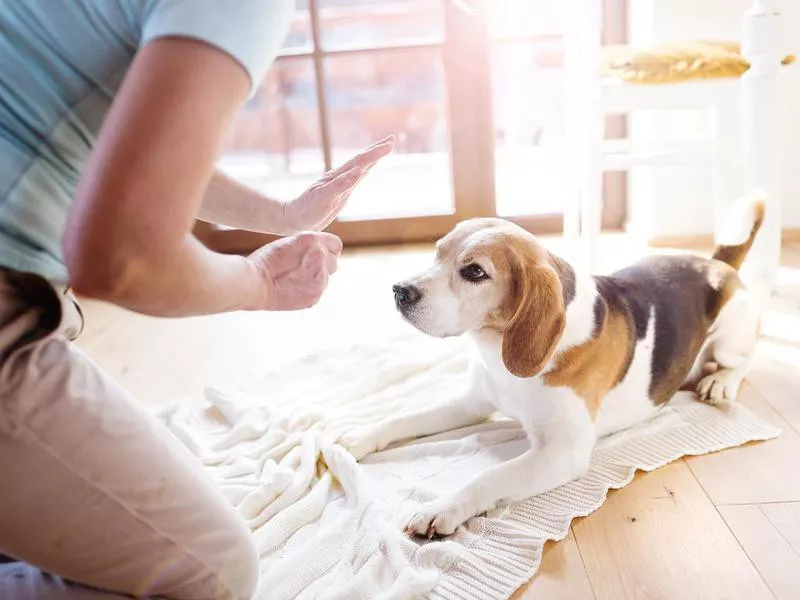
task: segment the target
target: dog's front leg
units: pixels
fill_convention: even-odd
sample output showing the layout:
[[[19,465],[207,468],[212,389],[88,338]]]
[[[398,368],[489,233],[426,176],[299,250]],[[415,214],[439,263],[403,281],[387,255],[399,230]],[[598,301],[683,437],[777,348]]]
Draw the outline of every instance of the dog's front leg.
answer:
[[[532,442],[532,448],[510,461],[495,466],[479,474],[456,492],[422,505],[418,511],[410,517],[405,526],[406,533],[427,537],[452,534],[461,525],[474,516],[495,508],[501,501],[512,502],[524,500],[556,488],[583,475],[588,468],[594,443],[592,432],[583,428],[577,431],[573,428],[551,429],[544,435],[529,436]]]
[[[358,460],[369,454],[383,449],[392,443],[403,440],[416,438],[452,430],[482,422],[495,411],[494,406],[486,400],[480,386],[469,384],[449,398],[424,408],[388,418],[377,423],[359,427],[344,435],[338,442]]]

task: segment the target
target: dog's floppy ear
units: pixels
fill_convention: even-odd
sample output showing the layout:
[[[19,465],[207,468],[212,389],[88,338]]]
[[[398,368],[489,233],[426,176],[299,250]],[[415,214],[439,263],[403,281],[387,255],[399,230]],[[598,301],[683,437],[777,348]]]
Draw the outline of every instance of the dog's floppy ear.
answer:
[[[515,253],[511,263],[512,282],[509,299],[512,316],[503,332],[502,343],[502,359],[509,372],[518,377],[525,378],[533,377],[543,369],[552,355],[565,327],[566,313],[560,280],[554,269],[547,265],[540,264],[533,258]]]

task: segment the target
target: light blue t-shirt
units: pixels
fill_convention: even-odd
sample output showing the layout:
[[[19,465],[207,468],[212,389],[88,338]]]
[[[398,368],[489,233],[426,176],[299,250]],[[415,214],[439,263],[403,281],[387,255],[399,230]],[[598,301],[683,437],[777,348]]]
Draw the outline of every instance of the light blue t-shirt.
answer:
[[[0,265],[18,270],[34,272],[57,282],[68,281],[61,248],[62,237],[76,184],[105,116],[137,50],[152,39],[167,36],[181,36],[201,40],[228,53],[246,69],[252,81],[251,93],[257,88],[287,35],[295,0],[0,0]]]

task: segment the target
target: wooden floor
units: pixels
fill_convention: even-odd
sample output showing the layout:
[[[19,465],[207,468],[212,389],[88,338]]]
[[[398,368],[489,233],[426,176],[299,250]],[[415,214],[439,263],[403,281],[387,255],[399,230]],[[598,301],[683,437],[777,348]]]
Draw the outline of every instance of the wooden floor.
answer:
[[[567,540],[548,544],[540,573],[514,597],[528,600],[713,599],[800,599],[800,278],[800,245],[785,245],[777,297],[767,318],[754,369],[740,396],[741,402],[784,430],[778,439],[711,455],[678,461],[650,474],[639,475],[626,489],[611,493],[605,505],[593,515],[574,522]],[[145,403],[158,403],[184,396],[197,396],[207,384],[251,377],[309,352],[361,341],[376,343],[408,330],[393,310],[391,284],[427,265],[432,254],[427,246],[402,249],[359,251],[346,256],[323,301],[309,312],[274,314],[237,314],[169,321],[146,318],[92,302],[84,303],[87,326],[78,344]],[[623,237],[604,237],[602,262],[605,269],[621,266],[640,250]],[[559,240],[553,240],[550,247],[558,251]]]

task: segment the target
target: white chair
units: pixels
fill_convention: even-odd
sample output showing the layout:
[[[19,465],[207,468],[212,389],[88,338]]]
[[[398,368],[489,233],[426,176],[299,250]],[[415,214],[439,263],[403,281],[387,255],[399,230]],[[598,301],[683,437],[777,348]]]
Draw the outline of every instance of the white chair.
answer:
[[[568,103],[569,142],[577,171],[575,201],[565,209],[564,234],[572,240],[582,267],[592,270],[595,265],[601,228],[603,172],[613,170],[626,170],[639,165],[695,164],[706,162],[713,173],[715,184],[714,216],[719,216],[734,198],[725,187],[725,167],[733,160],[728,154],[731,148],[741,146],[731,135],[731,119],[743,119],[745,181],[747,189],[761,188],[765,191],[768,204],[768,218],[757,244],[769,259],[758,263],[769,265],[764,275],[773,281],[780,260],[783,135],[782,125],[785,108],[782,60],[789,51],[789,20],[781,0],[757,0],[744,16],[742,52],[752,67],[740,78],[714,79],[655,85],[635,85],[601,77],[601,0],[572,0],[564,5],[570,12],[565,38]],[[636,143],[629,140],[604,140],[604,123],[606,114],[621,114],[640,109],[662,109],[673,110],[706,108],[716,115],[713,135],[709,138],[666,143]],[[741,111],[727,110],[732,94],[742,97]]]

